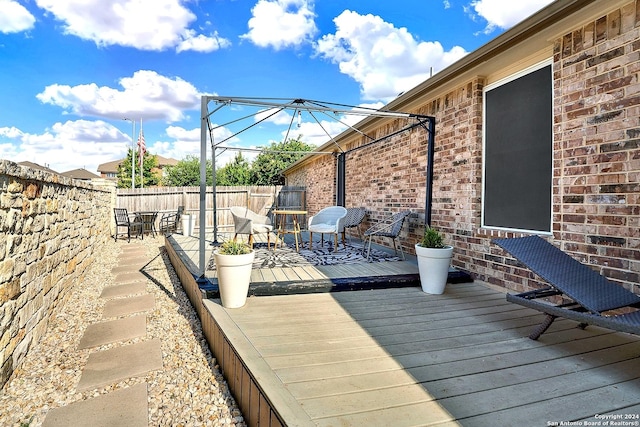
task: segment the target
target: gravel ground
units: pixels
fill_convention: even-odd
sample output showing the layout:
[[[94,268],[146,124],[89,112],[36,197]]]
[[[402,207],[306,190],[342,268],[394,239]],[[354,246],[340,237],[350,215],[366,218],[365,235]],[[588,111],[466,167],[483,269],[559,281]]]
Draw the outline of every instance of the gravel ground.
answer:
[[[88,324],[100,321],[105,301],[98,298],[103,288],[114,284],[114,276],[110,271],[116,265],[122,247],[127,242],[109,240],[98,262],[92,267],[84,282],[76,284],[68,301],[51,322],[43,339],[30,350],[25,360],[0,392],[0,426],[40,426],[49,410],[144,382],[148,383],[149,415],[149,426],[246,426],[245,422],[211,353],[204,338],[199,320],[178,280],[163,246],[164,237],[146,238],[142,241],[137,240],[129,245],[143,244],[151,260],[144,270],[150,277],[146,291],[155,295],[156,309],[148,313],[147,333],[145,337],[85,350],[77,350],[78,344]],[[129,379],[108,387],[84,392],[77,392],[76,387],[90,353],[157,337],[162,341],[163,369],[141,377]]]

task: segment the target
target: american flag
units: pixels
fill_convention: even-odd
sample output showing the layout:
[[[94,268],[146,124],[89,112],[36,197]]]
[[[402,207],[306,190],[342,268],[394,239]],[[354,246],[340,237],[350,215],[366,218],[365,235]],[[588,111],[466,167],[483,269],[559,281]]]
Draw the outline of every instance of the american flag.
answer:
[[[139,152],[139,161],[141,168],[143,164],[144,153],[145,154],[146,152],[145,140],[144,137],[143,130],[141,129],[137,143]]]

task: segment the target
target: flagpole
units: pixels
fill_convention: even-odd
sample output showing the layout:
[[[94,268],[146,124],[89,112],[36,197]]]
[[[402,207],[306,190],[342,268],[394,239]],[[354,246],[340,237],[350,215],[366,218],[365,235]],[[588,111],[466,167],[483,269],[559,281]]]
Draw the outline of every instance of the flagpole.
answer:
[[[140,188],[144,188],[144,172],[143,168],[144,156],[146,150],[145,145],[143,130],[143,122],[141,117],[140,122],[140,134],[138,142],[139,148],[139,153],[140,173],[141,183]]]
[[[127,118],[123,118],[123,120],[132,122],[132,143],[131,150],[132,148],[131,167],[131,188],[135,190],[135,162],[136,164],[135,157],[135,120]]]

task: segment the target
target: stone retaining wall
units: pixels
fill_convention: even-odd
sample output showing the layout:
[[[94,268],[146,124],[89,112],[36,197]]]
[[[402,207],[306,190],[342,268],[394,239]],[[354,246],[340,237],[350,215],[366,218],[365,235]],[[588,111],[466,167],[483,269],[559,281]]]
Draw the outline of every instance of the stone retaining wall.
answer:
[[[111,236],[112,211],[115,201],[115,185],[105,182],[93,184],[22,166],[6,160],[0,160],[0,387],[4,385],[30,349],[37,344],[47,328],[49,321],[65,301],[73,285],[81,283],[88,268],[100,254],[105,243]]]

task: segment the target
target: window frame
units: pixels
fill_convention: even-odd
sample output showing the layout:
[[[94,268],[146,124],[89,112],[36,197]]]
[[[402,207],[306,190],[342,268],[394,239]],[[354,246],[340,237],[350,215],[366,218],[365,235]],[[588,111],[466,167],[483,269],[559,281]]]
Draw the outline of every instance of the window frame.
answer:
[[[554,157],[553,144],[553,87],[554,83],[553,76],[553,60],[550,58],[545,60],[510,75],[493,83],[486,85],[483,89],[483,116],[482,139],[482,192],[481,215],[481,227],[484,229],[516,232],[533,233],[543,235],[551,235],[553,231],[553,161]],[[487,113],[487,95],[490,91],[516,81],[521,78],[529,75],[546,67],[550,67],[550,88],[549,86],[551,104],[549,107],[549,128],[550,158],[549,171],[551,175],[548,177],[550,183],[548,197],[549,195],[549,207],[547,229],[543,230],[524,228],[520,228],[512,226],[487,225],[486,220],[486,214],[487,206],[486,202],[487,180]]]

